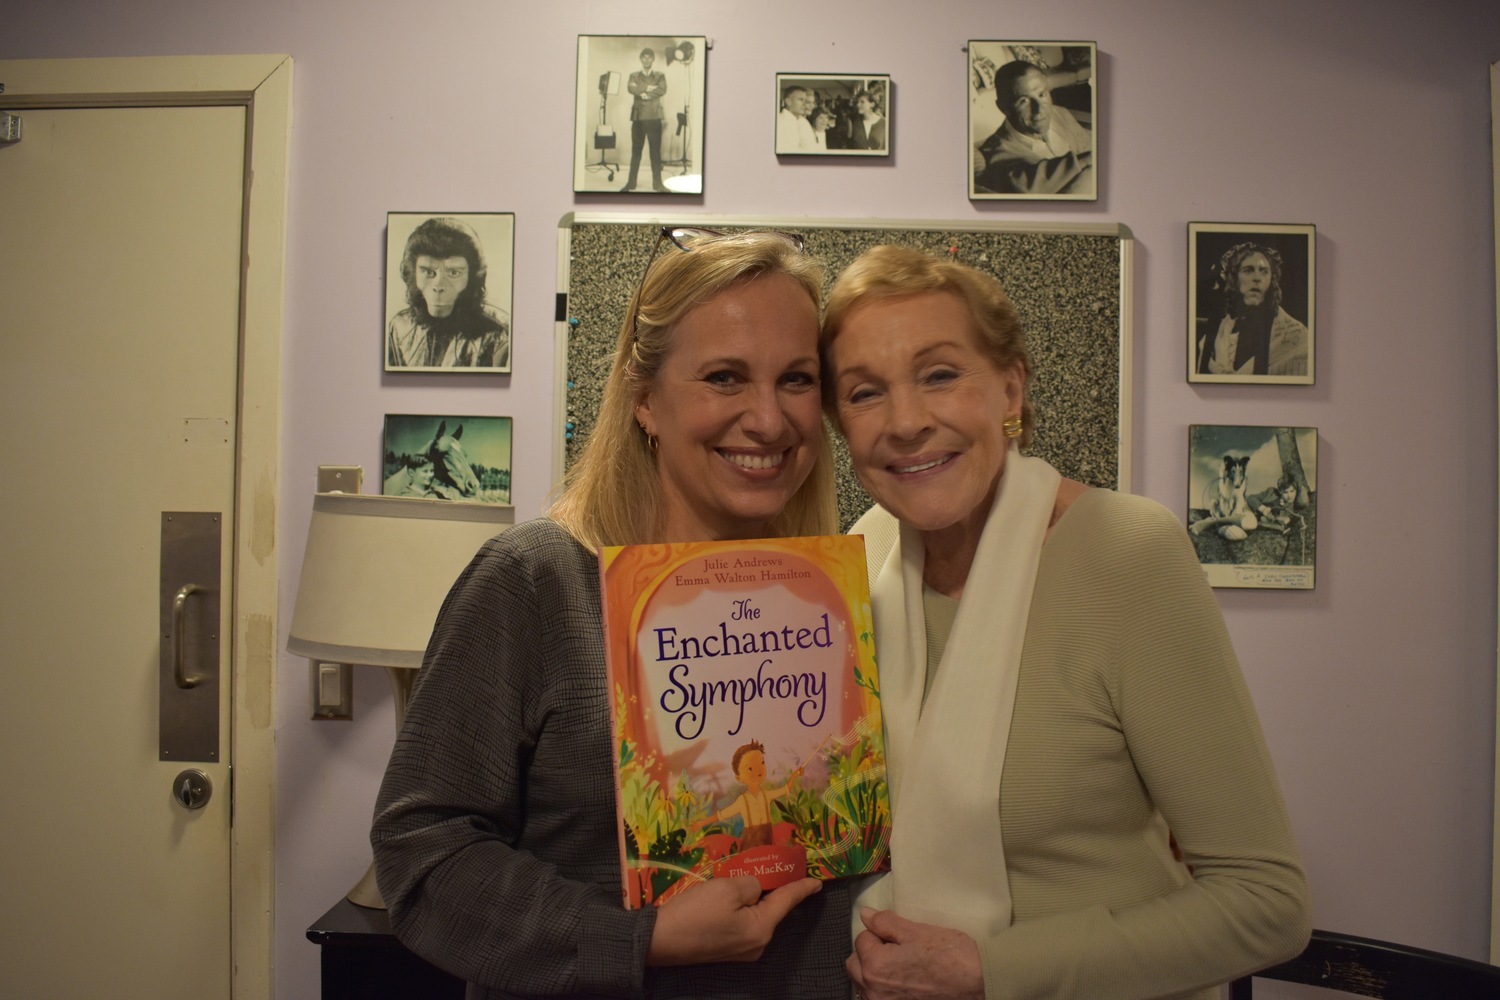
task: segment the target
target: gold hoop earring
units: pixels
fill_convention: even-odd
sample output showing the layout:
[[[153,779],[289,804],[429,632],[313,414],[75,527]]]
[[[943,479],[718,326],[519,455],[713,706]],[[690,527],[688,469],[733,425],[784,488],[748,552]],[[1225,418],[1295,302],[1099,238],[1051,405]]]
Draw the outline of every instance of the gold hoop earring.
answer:
[[[1019,438],[1022,434],[1024,425],[1023,420],[1020,416],[1010,416],[1005,419],[1002,424],[1003,430],[1007,438],[1014,440]]]

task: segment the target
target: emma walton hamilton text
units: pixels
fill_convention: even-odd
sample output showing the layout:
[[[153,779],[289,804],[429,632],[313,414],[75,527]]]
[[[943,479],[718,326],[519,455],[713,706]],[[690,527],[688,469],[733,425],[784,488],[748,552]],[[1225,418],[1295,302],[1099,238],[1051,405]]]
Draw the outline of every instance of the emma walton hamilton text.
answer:
[[[782,558],[752,556],[729,559],[718,557],[704,558],[701,575],[675,574],[673,582],[678,587],[705,586],[712,584],[750,584],[785,581],[811,578],[810,571],[790,569],[776,570],[784,564]]]

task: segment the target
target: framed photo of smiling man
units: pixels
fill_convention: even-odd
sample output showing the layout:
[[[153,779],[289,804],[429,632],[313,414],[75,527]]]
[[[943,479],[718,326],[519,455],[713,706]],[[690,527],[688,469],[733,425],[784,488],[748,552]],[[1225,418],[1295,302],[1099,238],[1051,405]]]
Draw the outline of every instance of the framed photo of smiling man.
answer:
[[[392,212],[387,215],[385,371],[428,371],[511,372],[514,213],[445,214]]]
[[[1095,42],[969,40],[967,45],[968,69],[970,172],[970,200],[1096,200],[1098,187],[1098,108]]]
[[[1188,295],[1188,382],[1254,384],[1310,384],[1314,383],[1315,227],[1311,225],[1195,222],[1188,225],[1189,282]]]

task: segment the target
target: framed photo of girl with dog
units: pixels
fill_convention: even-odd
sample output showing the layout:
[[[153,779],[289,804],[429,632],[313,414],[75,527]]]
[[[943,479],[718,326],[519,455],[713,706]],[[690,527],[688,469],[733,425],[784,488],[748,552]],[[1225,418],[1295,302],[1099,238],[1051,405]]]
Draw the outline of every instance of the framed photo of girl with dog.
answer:
[[[382,495],[401,496],[497,504],[511,504],[512,417],[479,416],[386,415],[384,425],[383,444]]]
[[[1262,426],[1192,425],[1189,429],[1189,490],[1187,528],[1211,586],[1229,588],[1308,589],[1314,588],[1317,523],[1317,432],[1315,428]]]

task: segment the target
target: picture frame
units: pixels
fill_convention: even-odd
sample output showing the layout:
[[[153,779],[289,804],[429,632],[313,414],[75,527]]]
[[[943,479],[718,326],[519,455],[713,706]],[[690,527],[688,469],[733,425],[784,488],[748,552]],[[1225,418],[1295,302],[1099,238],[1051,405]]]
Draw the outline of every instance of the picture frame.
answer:
[[[1310,224],[1280,224],[1192,222],[1188,223],[1188,291],[1187,370],[1189,383],[1312,385],[1315,380],[1315,272],[1316,228]]]
[[[511,469],[513,437],[512,417],[501,416],[475,416],[389,414],[384,417],[382,444],[382,495],[429,498],[495,504],[510,504],[512,495]]]
[[[1097,45],[1088,41],[1027,41],[971,40],[967,42],[969,170],[970,200],[1097,200],[1099,171]]]
[[[702,195],[704,187],[703,167],[707,38],[701,35],[578,35],[574,143],[574,192],[676,195]]]
[[[389,372],[482,372],[508,374],[512,371],[514,251],[514,212],[467,213],[389,212],[386,227],[385,328],[385,370]]]
[[[1188,501],[1186,523],[1199,561],[1211,586],[1219,588],[1314,589],[1315,583],[1318,495],[1317,478],[1317,428],[1281,426],[1190,425],[1188,440]]]
[[[894,136],[893,87],[889,74],[776,73],[775,152],[777,156],[840,156],[889,157]]]

